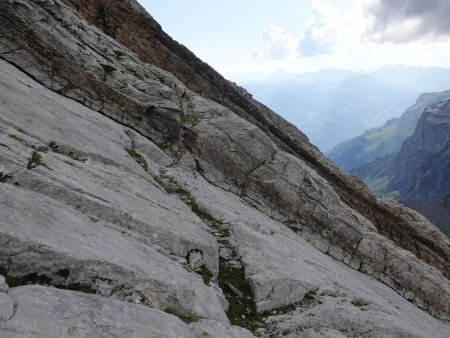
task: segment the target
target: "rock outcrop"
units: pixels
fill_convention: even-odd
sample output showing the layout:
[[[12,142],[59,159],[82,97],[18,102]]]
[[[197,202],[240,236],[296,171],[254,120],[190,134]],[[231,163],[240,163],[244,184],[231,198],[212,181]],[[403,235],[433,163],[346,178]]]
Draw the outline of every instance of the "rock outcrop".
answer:
[[[318,152],[301,132],[222,77],[165,34],[158,25],[134,0],[112,1],[9,0],[0,3],[0,114],[0,271],[12,288],[1,287],[0,335],[54,336],[140,336],[145,332],[160,336],[163,322],[170,328],[161,335],[195,337],[247,337],[253,334],[235,325],[243,326],[260,335],[323,336],[390,336],[445,337],[450,329],[450,241],[426,219],[401,205],[377,198],[357,179],[341,172]],[[66,319],[91,308],[92,316]],[[36,313],[37,306],[48,310]]]

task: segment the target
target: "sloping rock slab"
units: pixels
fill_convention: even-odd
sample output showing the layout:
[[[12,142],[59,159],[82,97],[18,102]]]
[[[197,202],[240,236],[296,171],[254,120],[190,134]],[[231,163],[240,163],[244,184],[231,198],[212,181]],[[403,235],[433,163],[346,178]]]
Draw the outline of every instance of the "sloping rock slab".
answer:
[[[15,307],[14,316],[4,322],[0,321],[0,336],[4,338],[31,337],[35,338],[78,337],[122,337],[145,338],[149,337],[168,338],[184,338],[207,337],[203,332],[213,332],[214,337],[253,337],[240,328],[233,328],[226,324],[209,321],[205,323],[197,323],[191,328],[180,319],[172,315],[140,305],[124,302],[109,298],[52,288],[37,286],[26,286],[10,289],[8,296],[14,301]],[[241,335],[235,335],[236,331]]]

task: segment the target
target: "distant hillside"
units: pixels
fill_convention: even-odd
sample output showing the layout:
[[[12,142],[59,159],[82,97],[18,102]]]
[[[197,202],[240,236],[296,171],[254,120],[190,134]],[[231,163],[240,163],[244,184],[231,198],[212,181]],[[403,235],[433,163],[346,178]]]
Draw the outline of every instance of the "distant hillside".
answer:
[[[398,118],[387,121],[384,126],[366,131],[362,135],[340,144],[330,151],[326,153],[328,157],[338,164],[343,170],[348,171],[362,166],[378,158],[386,156],[395,153],[399,151],[404,140],[413,134],[415,126],[423,111],[426,107],[433,104],[450,98],[450,90],[441,92],[425,94],[420,95],[415,104],[410,107]]]
[[[380,193],[394,198],[413,208],[427,216],[437,225],[444,229],[449,235],[450,225],[450,99],[433,105],[425,109],[417,124],[413,134],[405,140],[399,152],[383,158],[379,158],[351,172],[365,181],[371,189]]]

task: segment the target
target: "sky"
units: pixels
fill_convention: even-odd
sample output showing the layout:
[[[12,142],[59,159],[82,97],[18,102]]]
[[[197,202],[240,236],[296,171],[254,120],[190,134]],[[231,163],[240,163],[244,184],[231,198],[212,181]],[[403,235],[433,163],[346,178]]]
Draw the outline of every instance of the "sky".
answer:
[[[138,0],[170,36],[187,47],[204,61],[226,76],[232,77],[243,73],[256,77],[262,73],[270,74],[280,70],[293,73],[319,70],[325,68],[339,68],[360,71],[371,71],[383,65],[393,65],[450,67],[450,0],[245,0]]]

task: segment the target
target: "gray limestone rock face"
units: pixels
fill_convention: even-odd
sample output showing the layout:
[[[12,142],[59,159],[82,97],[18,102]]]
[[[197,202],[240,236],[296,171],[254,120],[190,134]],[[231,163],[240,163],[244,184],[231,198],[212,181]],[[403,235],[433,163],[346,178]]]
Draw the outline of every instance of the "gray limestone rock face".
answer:
[[[195,333],[198,338],[202,337],[207,338],[225,337],[234,338],[251,338],[255,336],[245,329],[235,326],[231,326],[227,324],[221,322],[213,321],[203,320],[196,323],[190,324],[191,330]]]
[[[450,331],[448,323],[450,312],[450,242],[425,219],[393,202],[377,199],[355,178],[344,175],[309,143],[304,135],[244,92],[228,84],[210,86],[215,77],[194,78],[188,87],[185,73],[174,75],[146,62],[116,41],[108,28],[109,36],[87,22],[65,3],[76,4],[78,0],[31,1],[21,0],[0,2],[0,200],[0,271],[20,284],[42,284],[8,289],[0,278],[0,335],[43,336],[85,336],[252,337],[248,330],[228,325],[226,298],[217,281],[224,277],[218,259],[225,260],[228,267],[239,270],[251,290],[250,298],[259,313],[260,334],[299,337],[387,336],[400,337],[445,337]],[[128,10],[116,16],[142,14],[142,8],[133,0],[120,1]],[[147,53],[165,53],[171,62],[178,48],[166,49],[157,43]],[[244,294],[231,280],[224,283],[240,300]],[[211,100],[215,90],[223,89],[224,99]],[[169,312],[194,323],[187,325],[172,315],[157,310]],[[128,27],[119,23],[117,34],[122,36]],[[88,12],[101,0],[89,0]],[[101,15],[89,22],[100,25]],[[76,292],[51,287],[74,288]],[[205,74],[212,74],[204,64]],[[86,296],[81,291],[96,292]]]
[[[352,334],[371,337],[370,333],[374,332],[374,337],[391,337],[416,336],[420,337],[445,336],[450,329],[450,324],[440,321],[418,308],[394,291],[390,287],[363,273],[355,270],[320,251],[286,226],[254,208],[243,199],[231,193],[211,185],[201,176],[186,168],[169,168],[166,174],[172,177],[191,193],[201,208],[229,226],[231,243],[245,270],[245,274],[252,291],[258,310],[263,311],[294,304],[295,310],[287,314],[269,317],[268,321],[276,327],[279,334],[295,337],[319,337],[332,337],[347,336]],[[418,280],[423,280],[427,276],[416,276]],[[428,323],[423,326],[417,323]]]
[[[16,303],[16,308],[14,316],[0,325],[0,336],[7,338],[12,337],[129,337],[147,337],[194,338],[195,336],[188,326],[177,317],[140,305],[120,301],[103,297],[39,286],[26,286],[11,289],[9,295]]]
[[[175,316],[164,312],[141,305],[120,301],[115,299],[46,287],[38,286],[24,286],[10,289],[7,301],[0,294],[0,336],[5,338],[14,337],[106,337],[123,337],[194,338],[209,337],[238,338],[255,337],[245,329],[233,327],[226,323],[207,320],[188,325]],[[4,316],[4,309],[8,310],[7,316]]]
[[[160,143],[176,138],[181,126],[181,118],[182,112],[176,90],[173,90],[170,75],[154,67],[140,63],[134,55],[109,37],[83,22],[77,14],[59,1],[45,3],[27,0],[0,4],[1,11],[0,22],[4,29],[0,47],[2,58],[26,71],[31,76],[53,90],[81,102],[88,107],[138,131]],[[16,26],[24,27],[24,30],[14,31]],[[167,82],[154,80],[166,78]],[[34,33],[25,34],[25,29]]]
[[[1,275],[0,276],[0,293],[6,293],[8,291],[9,287],[5,280],[5,277]]]
[[[0,293],[0,323],[8,321],[14,314],[14,310],[15,306],[14,301],[9,295],[4,293]]]
[[[212,288],[205,285],[199,276],[187,271],[181,266],[151,246],[138,240],[131,234],[105,222],[93,222],[90,218],[59,202],[15,186],[1,184],[0,188],[2,205],[0,227],[0,266],[11,275],[26,282],[36,280],[42,283],[68,286],[85,286],[102,295],[135,302],[141,302],[162,310],[176,309],[182,313],[190,311],[200,318],[211,318],[227,321],[220,295]]]
[[[205,285],[199,276],[187,270],[171,258],[186,257],[193,250],[201,252],[197,265],[204,265],[216,275],[218,271],[218,245],[208,232],[206,225],[177,198],[169,195],[127,153],[124,148],[133,146],[122,126],[99,114],[48,90],[1,60],[2,67],[0,78],[2,96],[0,141],[4,146],[0,147],[2,170],[0,221],[0,266],[10,274],[27,282],[36,279],[47,284],[87,286],[100,294],[126,300],[143,302],[160,309],[174,308],[182,312],[191,312],[201,318],[213,318],[226,321],[224,297],[213,288]],[[25,168],[35,152],[40,154],[42,163],[31,170]],[[70,152],[54,151],[50,142],[70,146]],[[156,169],[159,165],[150,158],[145,157]],[[47,148],[46,152],[36,152],[39,147]],[[77,160],[77,154],[81,154],[86,160]],[[30,106],[34,107],[31,114],[26,108]],[[147,141],[149,149],[156,146]]]
[[[169,196],[154,180],[153,176],[159,173],[159,166],[169,164],[171,160],[155,144],[136,133],[124,129],[116,123],[73,101],[54,94],[19,72],[12,66],[0,60],[2,71],[0,75],[0,86],[2,93],[1,121],[10,128],[8,133],[1,135],[3,144],[9,145],[0,149],[0,154],[4,168],[8,168],[9,179],[5,183],[15,184],[56,200],[92,217],[139,233],[148,241],[178,256],[185,257],[192,250],[200,250],[202,255],[200,264],[205,264],[213,273],[217,275],[217,244],[203,223],[193,213],[187,213],[188,209],[178,198]],[[31,171],[25,168],[33,149],[7,135],[20,134],[16,127],[27,133],[21,136],[31,145],[41,145],[48,148],[52,141],[60,147],[67,146],[73,154],[72,157],[49,150],[41,155],[47,166],[40,166]],[[147,173],[125,151],[130,148],[138,149],[145,158],[149,168],[153,168],[154,173]],[[79,161],[73,159],[78,154],[87,160]],[[35,107],[31,113],[27,110],[30,105]]]
[[[413,320],[406,322],[399,321],[397,315],[399,311],[393,311],[381,312],[374,304],[361,305],[365,303],[357,303],[357,300],[352,303],[337,297],[337,298],[322,300],[322,303],[310,309],[301,312],[294,312],[293,314],[277,316],[272,317],[273,324],[277,326],[279,331],[286,337],[371,337],[375,338],[392,337],[412,337],[416,338],[423,337],[448,337],[448,327],[438,325],[434,322],[422,321],[416,322]]]
[[[186,133],[185,144],[195,157],[202,175],[213,184],[241,196],[250,204],[271,217],[280,221],[300,234],[318,249],[355,269],[373,276],[394,289],[409,300],[433,314],[443,319],[448,319],[450,311],[450,284],[438,269],[433,268],[408,251],[400,248],[380,234],[370,220],[366,218],[344,203],[329,182],[319,175],[303,160],[281,150],[259,129],[230,112],[220,117],[206,117]],[[230,150],[234,144],[241,150],[235,152]]]

